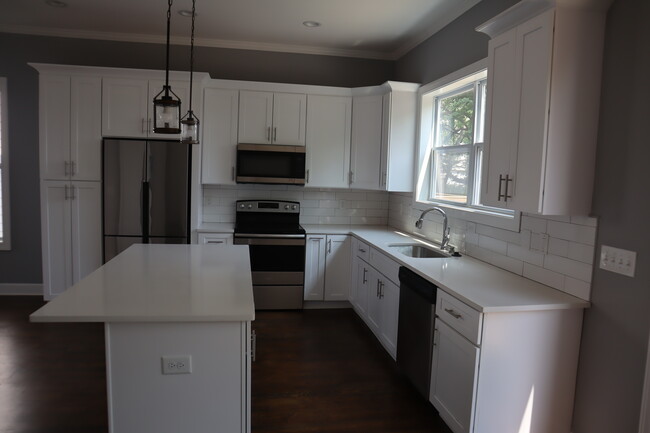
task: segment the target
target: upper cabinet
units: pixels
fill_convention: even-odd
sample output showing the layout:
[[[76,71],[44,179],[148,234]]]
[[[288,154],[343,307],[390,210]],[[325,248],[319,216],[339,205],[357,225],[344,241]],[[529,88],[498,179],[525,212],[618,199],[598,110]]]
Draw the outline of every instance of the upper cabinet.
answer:
[[[416,106],[418,84],[407,83],[388,82],[379,87],[354,89],[352,126],[350,184],[352,188],[410,192],[413,188],[413,175],[416,121]]]
[[[111,78],[103,78],[102,101],[102,135],[106,137],[158,138],[167,139],[179,139],[181,135],[159,134],[153,133],[153,99],[162,89],[165,81],[133,78]],[[169,81],[171,89],[181,100],[181,117],[186,111],[189,95],[189,81]]]
[[[259,91],[242,91],[240,92],[239,111],[239,143],[255,144],[305,145],[306,127],[307,99],[305,94],[263,92]]]
[[[347,188],[349,180],[350,158],[350,145],[352,102],[351,97],[340,96],[308,95],[309,109],[307,113],[306,144],[306,186],[311,187],[334,188]]]
[[[39,78],[40,151],[40,171],[42,179],[53,180],[72,180],[95,181],[101,180],[101,78],[77,76],[41,74]]]
[[[586,215],[590,211],[593,186],[600,92],[605,13],[557,5],[553,2],[525,0],[477,28],[493,38],[489,41],[486,134],[482,186],[482,204],[534,213],[564,215]]]
[[[236,89],[204,88],[203,107],[204,118],[201,123],[202,131],[202,184],[235,184],[235,175],[239,93]]]

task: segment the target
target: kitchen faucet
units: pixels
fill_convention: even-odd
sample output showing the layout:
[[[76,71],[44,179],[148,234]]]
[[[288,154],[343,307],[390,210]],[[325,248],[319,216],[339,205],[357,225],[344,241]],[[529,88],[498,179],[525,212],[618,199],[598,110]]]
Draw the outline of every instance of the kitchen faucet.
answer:
[[[440,244],[442,250],[446,249],[449,245],[449,239],[450,229],[448,226],[448,219],[445,211],[439,207],[433,207],[423,211],[418,219],[415,224],[416,228],[421,229],[422,227],[424,217],[428,212],[435,211],[439,212],[442,216],[444,218],[443,223],[443,230],[442,239]]]

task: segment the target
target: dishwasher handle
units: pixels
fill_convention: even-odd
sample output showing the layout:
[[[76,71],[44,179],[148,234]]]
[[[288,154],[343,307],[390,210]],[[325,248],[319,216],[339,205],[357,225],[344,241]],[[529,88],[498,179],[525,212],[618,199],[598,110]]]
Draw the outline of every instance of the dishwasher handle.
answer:
[[[431,304],[436,304],[437,286],[404,266],[399,268],[400,290],[407,288],[421,297],[427,302]]]

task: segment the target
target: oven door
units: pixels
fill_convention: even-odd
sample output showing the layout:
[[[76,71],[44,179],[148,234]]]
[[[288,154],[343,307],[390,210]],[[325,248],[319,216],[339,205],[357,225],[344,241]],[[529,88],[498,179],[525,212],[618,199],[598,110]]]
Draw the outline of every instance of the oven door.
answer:
[[[291,184],[305,185],[305,146],[260,145],[240,144],[237,148],[237,171],[236,182],[241,183]]]
[[[255,307],[257,310],[270,309],[302,309],[304,282],[305,250],[306,241],[304,235],[297,235],[293,237],[289,235],[235,235],[233,244],[249,246]]]

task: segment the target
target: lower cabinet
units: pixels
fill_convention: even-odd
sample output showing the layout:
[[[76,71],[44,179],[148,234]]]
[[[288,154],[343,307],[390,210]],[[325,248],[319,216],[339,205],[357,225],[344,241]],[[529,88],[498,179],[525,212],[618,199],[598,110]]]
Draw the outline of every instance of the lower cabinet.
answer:
[[[41,222],[44,296],[47,300],[52,299],[102,265],[101,182],[41,181]]]
[[[398,284],[384,275],[384,273],[392,273],[392,265],[396,265],[395,262],[389,263],[387,269],[377,269],[366,262],[362,257],[368,257],[368,252],[372,257],[372,253],[366,244],[358,241],[354,244],[355,255],[353,263],[355,277],[351,282],[350,301],[358,315],[362,318],[391,356],[396,359],[399,310],[399,298],[400,290]]]
[[[198,233],[198,244],[203,245],[216,245],[220,246],[233,245],[233,233]]]
[[[307,235],[306,243],[304,301],[344,301],[349,299],[349,285],[351,273],[351,263],[350,259],[351,241],[349,235]]]

